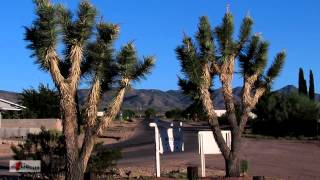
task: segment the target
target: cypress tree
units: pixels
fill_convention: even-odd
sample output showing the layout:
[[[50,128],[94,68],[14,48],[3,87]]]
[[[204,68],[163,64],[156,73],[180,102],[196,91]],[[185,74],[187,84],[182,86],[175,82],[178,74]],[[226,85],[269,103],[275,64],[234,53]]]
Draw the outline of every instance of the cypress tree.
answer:
[[[309,75],[309,97],[311,100],[315,100],[315,94],[314,83],[314,79],[312,70],[310,70]]]
[[[307,93],[307,88],[306,81],[304,77],[304,73],[302,68],[299,68],[299,83],[298,81],[299,85],[298,90],[299,90],[299,94],[302,94],[307,95],[308,91]]]

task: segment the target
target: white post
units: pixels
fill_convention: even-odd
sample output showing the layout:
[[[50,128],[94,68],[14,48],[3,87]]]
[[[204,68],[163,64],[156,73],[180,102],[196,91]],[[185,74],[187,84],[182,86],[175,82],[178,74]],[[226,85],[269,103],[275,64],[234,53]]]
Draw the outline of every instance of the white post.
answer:
[[[200,149],[201,163],[201,177],[205,177],[206,176],[205,173],[205,156],[203,148],[203,135],[200,135]]]
[[[150,127],[154,127],[155,129],[155,161],[156,173],[156,177],[160,177],[160,151],[159,153],[160,148],[159,135],[159,131],[158,127],[156,123],[150,123],[149,125]]]

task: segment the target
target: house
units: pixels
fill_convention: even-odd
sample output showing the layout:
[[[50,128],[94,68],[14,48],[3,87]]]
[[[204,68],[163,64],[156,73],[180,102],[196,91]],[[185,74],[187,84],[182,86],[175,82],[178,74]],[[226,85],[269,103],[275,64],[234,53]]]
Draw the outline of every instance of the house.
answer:
[[[26,108],[27,107],[22,106],[12,102],[5,100],[0,98],[0,129],[1,127],[1,123],[2,125],[1,121],[2,119],[1,112],[6,111],[19,111]]]
[[[1,112],[6,111],[19,111],[26,108],[27,107],[22,106],[6,100],[2,99],[0,99],[0,138],[24,138],[30,133],[37,133],[41,131],[41,127],[43,127],[47,129],[54,129],[60,131],[62,131],[62,124],[60,119],[2,119],[1,114]]]

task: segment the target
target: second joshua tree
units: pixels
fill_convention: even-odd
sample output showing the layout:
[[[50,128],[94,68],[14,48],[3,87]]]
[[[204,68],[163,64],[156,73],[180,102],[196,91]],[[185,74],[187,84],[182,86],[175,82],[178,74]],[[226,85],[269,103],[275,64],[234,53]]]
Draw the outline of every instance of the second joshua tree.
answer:
[[[226,176],[240,176],[240,168],[239,168],[242,134],[250,113],[255,106],[259,99],[264,93],[268,87],[278,75],[284,63],[285,53],[281,52],[277,54],[274,61],[269,69],[265,72],[269,44],[258,35],[252,35],[252,26],[253,22],[250,16],[245,17],[240,28],[240,33],[236,41],[233,37],[234,26],[232,13],[227,12],[224,17],[221,25],[212,30],[209,21],[207,17],[201,17],[197,32],[195,38],[195,42],[188,36],[184,37],[181,45],[176,48],[177,56],[181,64],[182,70],[184,77],[179,80],[179,84],[186,94],[193,96],[201,102],[216,141],[220,149],[225,160]],[[222,85],[222,90],[224,98],[227,117],[231,129],[232,139],[232,143],[230,149],[227,145],[222,136],[218,121],[214,103],[212,100],[212,91],[213,79],[217,75]],[[240,65],[239,71],[243,80],[243,84],[240,105],[241,110],[239,116],[236,115],[235,102],[233,95],[232,83],[235,72],[235,64],[238,60]]]

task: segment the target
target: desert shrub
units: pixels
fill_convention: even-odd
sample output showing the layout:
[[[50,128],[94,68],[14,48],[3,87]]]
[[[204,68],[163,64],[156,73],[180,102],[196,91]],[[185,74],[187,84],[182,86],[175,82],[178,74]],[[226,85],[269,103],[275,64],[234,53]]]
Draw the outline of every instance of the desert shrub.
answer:
[[[24,144],[20,144],[16,146],[13,145],[11,148],[14,153],[14,159],[19,160],[41,160],[41,173],[29,173],[30,177],[40,177],[40,179],[58,179],[58,177],[64,174],[66,161],[65,152],[66,151],[64,137],[61,132],[56,131],[52,130],[47,130],[41,127],[41,132],[38,134],[28,134],[27,138]],[[94,147],[93,152],[90,157],[88,164],[88,170],[92,170],[96,172],[100,172],[116,166],[118,158],[121,158],[121,149],[109,150],[107,151],[103,149],[102,143],[97,143]]]
[[[41,173],[33,173],[29,176],[35,176],[35,174],[39,174],[42,179],[55,179],[63,173],[65,169],[65,155],[64,137],[60,132],[56,131],[49,131],[42,128],[40,134],[28,134],[27,138],[24,144],[20,144],[16,146],[12,146],[11,148],[14,153],[13,159],[18,160],[41,160]]]
[[[87,170],[89,171],[93,171],[99,174],[100,173],[102,173],[106,171],[109,171],[117,165],[117,161],[122,157],[121,150],[119,149],[104,150],[103,145],[102,143],[96,143],[94,147],[94,151],[91,156],[89,160]]]
[[[135,116],[135,112],[129,109],[125,109],[124,111],[123,109],[122,117],[124,120],[128,120],[134,118]]]
[[[177,120],[182,118],[182,112],[184,111],[180,110],[182,109],[177,108],[173,109],[168,111],[167,110],[165,114],[166,118],[170,119],[174,119]]]
[[[156,117],[156,110],[152,108],[147,108],[149,109],[145,110],[145,117],[148,121],[149,120]]]
[[[184,118],[189,119],[195,121],[207,121],[207,117],[204,111],[203,110],[202,104],[200,102],[196,101],[193,103],[185,109],[182,113],[183,117],[186,117]]]
[[[246,175],[249,169],[249,161],[247,160],[241,160],[240,165],[240,170],[242,174]]]
[[[269,93],[264,96],[259,102],[256,107],[254,111],[257,117],[253,122],[252,127],[253,133],[266,135],[277,136],[316,136],[316,127],[317,119],[319,119],[320,109],[319,103],[311,100],[306,96],[293,93],[288,95],[276,93]]]

